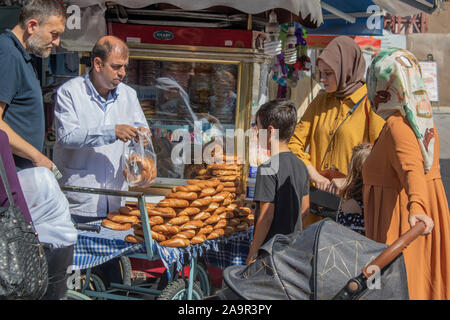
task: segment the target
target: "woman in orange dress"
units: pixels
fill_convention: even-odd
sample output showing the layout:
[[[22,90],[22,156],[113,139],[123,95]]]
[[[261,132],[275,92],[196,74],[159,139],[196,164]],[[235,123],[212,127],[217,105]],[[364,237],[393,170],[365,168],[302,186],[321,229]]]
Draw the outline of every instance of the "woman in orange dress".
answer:
[[[448,205],[441,178],[439,162],[439,140],[432,117],[431,107],[421,75],[421,71],[416,58],[407,50],[386,50],[379,53],[372,62],[367,74],[368,95],[375,112],[387,121],[363,167],[363,187],[364,213],[366,236],[376,241],[391,244],[419,221],[423,221],[426,226],[425,233],[403,251],[406,266],[410,299],[450,299],[450,218]]]

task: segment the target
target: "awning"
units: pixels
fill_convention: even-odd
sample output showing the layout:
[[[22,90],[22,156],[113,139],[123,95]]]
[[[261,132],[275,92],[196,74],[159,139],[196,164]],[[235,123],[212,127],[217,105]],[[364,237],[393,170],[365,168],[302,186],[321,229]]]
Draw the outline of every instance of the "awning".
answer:
[[[185,10],[193,11],[206,9],[214,7],[229,7],[248,14],[257,14],[274,9],[285,11],[295,16],[301,17],[301,19],[307,19],[317,25],[321,25],[323,21],[320,0],[162,0],[116,0],[114,3],[130,8],[143,8],[151,5],[160,3],[172,5],[178,8]],[[74,4],[82,7],[86,7],[96,5],[105,6],[105,0],[71,0],[69,4]],[[291,18],[290,14],[287,15],[281,14],[281,16],[286,16],[287,20]],[[283,23],[288,21],[279,21]]]

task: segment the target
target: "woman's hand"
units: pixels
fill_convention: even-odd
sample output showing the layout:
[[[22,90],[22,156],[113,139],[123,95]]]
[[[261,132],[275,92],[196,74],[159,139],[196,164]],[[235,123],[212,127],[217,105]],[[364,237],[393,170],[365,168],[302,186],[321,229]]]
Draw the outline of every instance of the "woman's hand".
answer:
[[[328,191],[330,187],[331,183],[331,181],[325,177],[319,174],[315,168],[311,165],[308,165],[307,168],[310,180],[315,183],[315,187],[321,190]]]
[[[344,185],[346,180],[346,178],[336,178],[332,179],[328,190],[326,190],[332,193],[337,194],[338,194]]]
[[[430,234],[434,226],[434,223],[432,219],[426,215],[424,214],[411,214],[409,217],[409,222],[411,227],[413,227],[415,226],[417,222],[422,221],[424,222],[426,227],[422,235],[425,235]]]

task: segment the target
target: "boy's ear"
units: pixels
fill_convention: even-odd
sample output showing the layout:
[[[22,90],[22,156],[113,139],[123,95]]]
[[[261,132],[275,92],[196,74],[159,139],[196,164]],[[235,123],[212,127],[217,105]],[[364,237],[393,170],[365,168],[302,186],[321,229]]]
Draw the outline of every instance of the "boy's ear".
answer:
[[[273,125],[269,125],[267,129],[268,134],[272,135],[272,133],[273,135],[275,130],[276,130]]]

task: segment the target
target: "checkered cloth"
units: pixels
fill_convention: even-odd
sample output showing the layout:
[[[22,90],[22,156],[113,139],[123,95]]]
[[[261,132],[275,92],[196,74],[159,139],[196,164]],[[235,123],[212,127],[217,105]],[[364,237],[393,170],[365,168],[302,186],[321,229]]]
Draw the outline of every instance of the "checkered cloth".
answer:
[[[223,269],[232,265],[245,265],[246,259],[248,255],[253,236],[253,227],[250,227],[246,233],[241,233],[239,237],[224,239],[218,243],[218,250],[212,251],[208,251],[204,257],[207,264],[214,267],[219,267]]]
[[[74,251],[73,270],[78,270],[95,267],[104,263],[116,257],[136,253],[142,253],[146,252],[144,243],[136,244],[128,243],[123,240],[126,235],[134,233],[132,229],[125,231],[116,231],[101,227],[100,233],[83,231],[79,231],[77,243]],[[196,258],[203,255],[207,252],[220,250],[220,244],[223,242],[238,242],[242,239],[248,238],[252,233],[252,228],[245,231],[239,232],[213,240],[207,240],[201,244],[193,245],[183,248],[173,248],[161,246],[155,240],[153,243],[153,252],[157,255],[154,260],[161,259],[167,269],[176,264],[177,271],[181,271],[184,265],[188,263],[192,257]],[[99,225],[99,222],[94,223]]]

